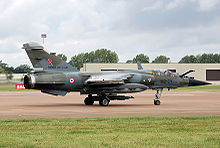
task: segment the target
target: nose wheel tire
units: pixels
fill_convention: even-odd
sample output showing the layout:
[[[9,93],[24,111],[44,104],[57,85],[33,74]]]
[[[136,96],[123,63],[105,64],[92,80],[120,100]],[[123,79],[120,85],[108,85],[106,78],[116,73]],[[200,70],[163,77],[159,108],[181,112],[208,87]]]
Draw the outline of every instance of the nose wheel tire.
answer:
[[[92,98],[86,97],[84,101],[85,105],[93,105],[94,104],[94,100],[90,99]]]
[[[99,101],[99,105],[102,106],[108,106],[110,101],[111,100],[109,100],[105,98],[100,100]]]
[[[160,105],[160,100],[154,100],[154,105]]]

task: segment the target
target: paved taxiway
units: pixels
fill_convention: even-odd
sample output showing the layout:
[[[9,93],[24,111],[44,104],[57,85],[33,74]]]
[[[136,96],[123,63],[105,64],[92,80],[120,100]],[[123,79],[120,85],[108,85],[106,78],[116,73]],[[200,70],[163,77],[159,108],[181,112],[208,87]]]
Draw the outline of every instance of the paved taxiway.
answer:
[[[191,91],[193,92],[185,91],[164,91],[161,98],[161,105],[157,106],[153,105],[154,91],[147,91],[139,93],[132,94],[135,98],[135,99],[124,101],[111,101],[109,106],[105,107],[99,106],[97,101],[93,106],[85,106],[83,101],[86,96],[84,95],[80,96],[79,93],[70,93],[64,97],[58,97],[44,94],[39,92],[34,91],[32,92],[0,92],[0,119],[4,119],[35,118],[68,118],[91,117],[109,117],[132,116],[220,116],[220,91],[210,92],[212,91]]]

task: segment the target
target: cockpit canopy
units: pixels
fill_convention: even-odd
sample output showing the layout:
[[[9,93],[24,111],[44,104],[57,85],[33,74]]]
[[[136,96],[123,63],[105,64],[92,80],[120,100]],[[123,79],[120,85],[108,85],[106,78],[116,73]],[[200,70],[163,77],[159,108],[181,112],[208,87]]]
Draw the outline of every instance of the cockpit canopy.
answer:
[[[158,75],[163,75],[168,76],[179,77],[179,73],[176,73],[165,69],[163,70],[155,70],[157,76]]]

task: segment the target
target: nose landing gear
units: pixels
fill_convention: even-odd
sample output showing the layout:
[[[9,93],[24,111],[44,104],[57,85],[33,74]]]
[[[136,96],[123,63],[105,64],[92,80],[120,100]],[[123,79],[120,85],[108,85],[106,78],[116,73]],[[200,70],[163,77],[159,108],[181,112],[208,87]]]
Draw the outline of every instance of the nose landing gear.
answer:
[[[162,88],[160,89],[155,90],[157,91],[155,95],[154,104],[155,105],[160,105],[160,100],[159,100],[161,96],[163,88],[162,90]]]
[[[160,105],[160,100],[155,99],[154,101],[154,105]]]

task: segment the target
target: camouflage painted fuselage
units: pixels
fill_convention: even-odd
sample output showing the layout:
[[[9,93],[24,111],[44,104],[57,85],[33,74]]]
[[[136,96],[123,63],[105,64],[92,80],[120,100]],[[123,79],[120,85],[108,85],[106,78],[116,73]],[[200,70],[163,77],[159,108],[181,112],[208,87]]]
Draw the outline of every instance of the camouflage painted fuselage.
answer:
[[[166,88],[170,89],[184,86],[201,85],[208,84],[208,83],[196,80],[186,77],[183,74],[182,76],[177,73],[175,73],[165,70],[122,70],[116,71],[94,72],[80,72],[75,68],[63,61],[53,53],[48,51],[42,46],[36,43],[28,43],[23,45],[23,47],[26,51],[29,57],[34,68],[34,71],[30,74],[25,76],[24,81],[25,88],[30,89],[38,89],[45,93],[56,95],[66,95],[67,92],[78,91],[82,94],[105,94],[130,93],[143,91],[147,89],[157,89],[155,90]],[[141,67],[141,65],[138,66]]]
[[[188,86],[190,80],[186,78],[180,78],[178,74],[169,71],[149,70],[145,71],[140,70],[136,71],[124,70],[122,71],[117,71],[95,72],[50,72],[50,71],[39,73],[31,74],[28,81],[31,82],[29,88],[37,89],[45,91],[54,90],[67,91],[65,92],[78,91],[84,94],[88,94],[109,93],[130,93],[143,91],[147,89],[170,88],[175,88],[183,86]],[[119,81],[109,80],[112,76],[123,75],[127,74],[132,76],[125,80]],[[92,77],[97,77],[95,84],[91,83],[91,84],[85,82]],[[74,83],[69,82],[72,79],[74,79]],[[98,79],[104,77],[102,76],[106,77],[102,79]],[[109,75],[109,79],[108,78]]]

